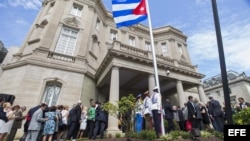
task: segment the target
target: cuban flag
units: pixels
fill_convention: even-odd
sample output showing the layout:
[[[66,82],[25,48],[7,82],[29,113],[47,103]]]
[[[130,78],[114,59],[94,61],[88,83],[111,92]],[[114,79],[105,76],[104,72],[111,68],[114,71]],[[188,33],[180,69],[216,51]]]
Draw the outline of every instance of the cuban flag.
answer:
[[[113,17],[117,28],[124,26],[130,26],[138,23],[146,19],[147,19],[146,2],[145,0],[112,0],[112,7]]]

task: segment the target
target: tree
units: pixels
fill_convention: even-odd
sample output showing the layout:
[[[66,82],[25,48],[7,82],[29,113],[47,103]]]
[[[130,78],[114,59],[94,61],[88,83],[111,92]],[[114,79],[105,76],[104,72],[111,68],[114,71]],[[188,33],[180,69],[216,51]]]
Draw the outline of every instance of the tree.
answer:
[[[136,99],[133,95],[134,94],[130,94],[127,96],[125,96],[121,98],[122,99],[116,102],[118,103],[114,103],[108,102],[104,104],[103,105],[103,110],[107,111],[111,116],[113,116],[119,120],[120,120],[122,128],[124,128],[126,134],[125,135],[128,140],[130,140],[130,134],[129,134],[133,126],[132,125],[131,118],[132,120],[131,115],[133,118],[133,111],[135,107]]]

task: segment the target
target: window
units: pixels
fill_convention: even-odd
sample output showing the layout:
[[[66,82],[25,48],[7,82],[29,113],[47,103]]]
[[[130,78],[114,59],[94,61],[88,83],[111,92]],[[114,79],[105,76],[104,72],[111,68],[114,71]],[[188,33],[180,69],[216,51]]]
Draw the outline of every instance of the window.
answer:
[[[97,19],[96,24],[96,28],[97,30],[100,29],[100,21],[101,20]]]
[[[44,94],[43,102],[47,104],[49,106],[56,105],[57,103],[58,98],[60,93],[61,88],[61,84],[57,83],[49,82],[51,83],[47,83]]]
[[[166,42],[165,42],[161,43],[161,45],[162,53],[166,53],[168,51],[167,48]]]
[[[64,27],[63,27],[61,32],[60,35],[59,39],[56,46],[55,52],[68,55],[72,56],[73,55],[76,44],[78,31],[70,28]]]
[[[182,53],[183,55],[182,45],[178,43],[177,46],[178,44],[178,49],[181,55]]]
[[[73,4],[73,6],[71,10],[70,14],[80,17],[82,12],[83,7],[79,5],[75,4]]]
[[[112,40],[116,40],[117,38],[117,31],[111,29],[110,34],[110,39]]]
[[[146,41],[145,44],[145,48],[147,51],[151,51],[151,46],[150,42]]]
[[[135,46],[135,37],[131,36],[129,36],[129,45],[134,46]]]

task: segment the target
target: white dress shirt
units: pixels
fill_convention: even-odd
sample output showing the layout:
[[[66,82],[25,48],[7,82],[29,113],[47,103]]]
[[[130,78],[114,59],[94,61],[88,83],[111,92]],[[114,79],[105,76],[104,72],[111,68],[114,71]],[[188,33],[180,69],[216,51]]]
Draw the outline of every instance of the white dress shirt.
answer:
[[[152,96],[151,98],[152,102],[151,110],[161,110],[161,95],[160,94],[155,92]]]

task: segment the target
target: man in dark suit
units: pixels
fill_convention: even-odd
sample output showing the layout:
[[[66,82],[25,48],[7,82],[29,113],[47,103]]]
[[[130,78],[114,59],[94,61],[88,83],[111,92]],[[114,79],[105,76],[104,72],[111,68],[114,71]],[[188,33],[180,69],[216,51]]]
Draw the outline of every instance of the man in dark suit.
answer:
[[[100,135],[100,139],[103,139],[104,135],[104,131],[107,123],[107,112],[102,109],[101,103],[97,103],[98,105],[96,109],[95,125],[94,129],[93,138],[94,139],[96,139],[96,137],[99,131]]]
[[[245,102],[244,98],[240,97],[238,99],[239,104],[237,106],[237,111],[241,111],[241,110],[246,108],[249,107],[250,107],[250,103],[246,102]]]
[[[216,129],[219,132],[223,132],[224,128],[224,116],[223,118],[224,112],[223,114],[222,108],[220,104],[217,100],[213,99],[214,98],[210,96],[209,98],[210,102],[209,100],[208,110],[211,120],[213,120],[214,124],[215,131]]]
[[[193,97],[192,96],[188,96],[187,108],[188,112],[188,120],[190,120],[192,125],[192,128],[197,128],[198,126],[196,122],[197,122],[197,112],[193,102]]]
[[[81,119],[81,110],[82,112],[81,106],[82,102],[79,100],[76,105],[76,106],[72,108],[69,112],[68,119],[68,127],[67,140],[71,140],[72,137],[72,140],[76,140],[79,127],[80,127]]]
[[[175,127],[174,124],[173,120],[174,118],[174,113],[172,113],[177,111],[173,109],[173,105],[171,104],[169,99],[166,99],[166,103],[164,107],[165,116],[165,120],[166,119],[168,123],[168,127],[166,129],[166,133],[169,133],[172,129],[173,131]]]

